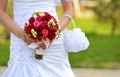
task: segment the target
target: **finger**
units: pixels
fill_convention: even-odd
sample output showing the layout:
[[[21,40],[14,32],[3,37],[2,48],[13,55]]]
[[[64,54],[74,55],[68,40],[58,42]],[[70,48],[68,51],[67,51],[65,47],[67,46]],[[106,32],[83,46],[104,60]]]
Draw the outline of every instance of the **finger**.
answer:
[[[39,46],[40,48],[45,49],[46,49],[46,46],[44,44],[43,46]]]
[[[43,48],[43,49],[47,47],[43,44],[36,44],[39,46],[35,49],[38,49]]]
[[[42,44],[44,42],[36,42],[36,44]]]
[[[40,50],[40,49],[44,50],[47,48],[45,47],[38,47],[35,49]]]
[[[46,48],[47,47],[42,47],[42,50],[45,50]]]
[[[42,47],[37,47],[36,50],[40,50],[41,48]]]
[[[42,43],[37,43],[37,45],[41,46],[45,45]]]
[[[30,42],[27,40],[25,41],[27,45],[30,45]]]
[[[28,45],[34,42],[36,42],[30,39],[26,39],[25,41]]]
[[[45,44],[43,43],[39,43],[37,44],[41,47],[45,46]]]
[[[34,42],[36,42],[36,40],[34,40],[29,37],[27,40],[28,41],[31,43]]]

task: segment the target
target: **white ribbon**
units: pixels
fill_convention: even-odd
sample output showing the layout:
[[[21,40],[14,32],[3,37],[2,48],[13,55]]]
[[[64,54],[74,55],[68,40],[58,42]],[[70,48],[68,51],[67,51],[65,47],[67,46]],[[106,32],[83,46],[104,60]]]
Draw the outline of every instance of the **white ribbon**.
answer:
[[[48,48],[50,44],[50,40],[48,39],[45,40],[42,40],[42,42],[32,43],[29,45],[28,46],[28,47],[36,50],[36,54],[41,55],[45,54],[44,53],[44,51],[41,47],[39,50],[35,48],[39,47],[38,43],[39,44],[43,42],[45,45],[47,50],[47,48]]]

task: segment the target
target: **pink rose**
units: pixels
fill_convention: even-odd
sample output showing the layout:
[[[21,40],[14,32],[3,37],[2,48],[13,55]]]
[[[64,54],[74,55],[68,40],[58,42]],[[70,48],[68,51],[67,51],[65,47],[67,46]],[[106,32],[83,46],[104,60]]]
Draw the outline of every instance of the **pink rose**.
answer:
[[[47,29],[43,29],[42,32],[42,33],[44,36],[48,36],[48,30]]]
[[[39,21],[35,20],[34,25],[34,26],[38,28],[40,24]]]

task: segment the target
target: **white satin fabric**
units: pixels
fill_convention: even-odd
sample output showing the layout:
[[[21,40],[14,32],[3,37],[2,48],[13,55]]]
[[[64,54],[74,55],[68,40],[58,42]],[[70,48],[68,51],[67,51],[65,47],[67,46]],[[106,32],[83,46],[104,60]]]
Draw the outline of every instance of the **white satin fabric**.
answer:
[[[16,35],[11,34],[10,53],[10,59],[8,63],[8,67],[4,73],[3,73],[1,77],[74,77],[74,75],[71,69],[68,58],[68,54],[64,47],[63,43],[63,39],[62,34],[60,38],[55,40],[52,44],[45,52],[42,60],[39,60],[35,59],[35,50],[28,48],[28,47],[22,40],[15,36]],[[58,20],[58,19],[55,8],[56,8],[56,4],[60,3],[59,2],[59,0],[13,0],[14,19],[14,21],[22,28],[24,27],[24,23],[29,19],[34,11],[44,11],[48,12],[52,15]]]

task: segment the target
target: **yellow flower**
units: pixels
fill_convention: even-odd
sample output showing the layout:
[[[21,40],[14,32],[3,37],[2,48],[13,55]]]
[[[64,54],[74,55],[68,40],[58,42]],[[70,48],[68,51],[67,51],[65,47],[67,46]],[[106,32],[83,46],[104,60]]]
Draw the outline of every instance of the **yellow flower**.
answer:
[[[33,37],[37,38],[37,32],[33,29],[31,29],[31,34],[32,32]]]
[[[38,12],[38,13],[41,17],[45,15],[44,12]]]
[[[48,23],[48,26],[53,25],[55,25],[55,23],[53,19],[50,19]]]

